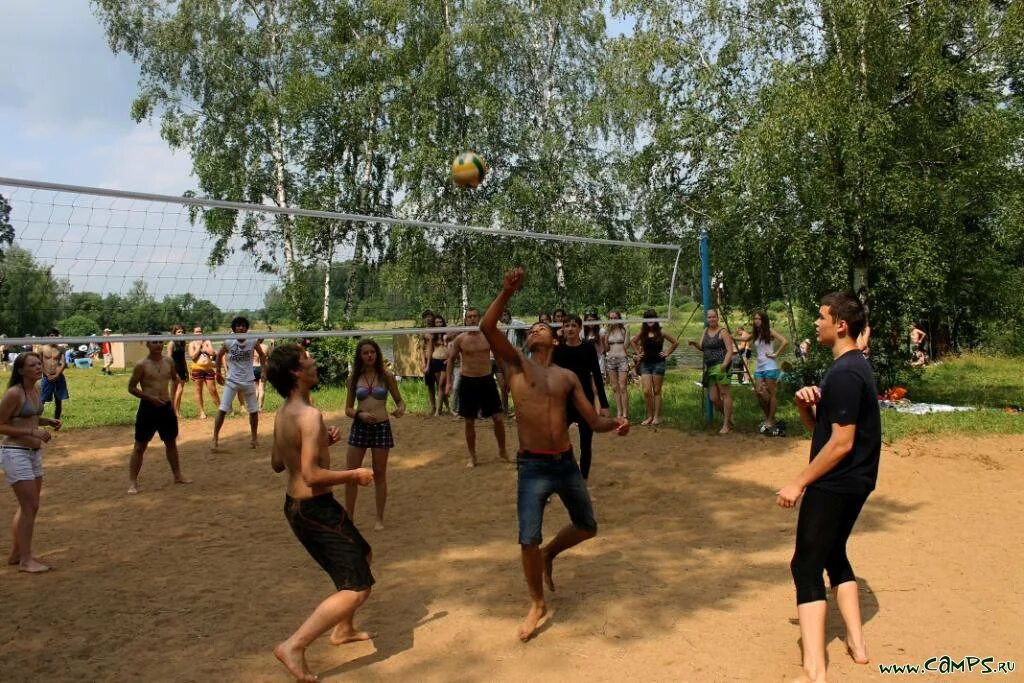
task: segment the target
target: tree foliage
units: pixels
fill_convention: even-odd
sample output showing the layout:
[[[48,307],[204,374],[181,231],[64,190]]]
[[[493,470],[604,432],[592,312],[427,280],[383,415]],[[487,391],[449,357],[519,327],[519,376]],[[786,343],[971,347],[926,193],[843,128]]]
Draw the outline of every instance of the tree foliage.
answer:
[[[165,140],[190,151],[200,191],[217,198],[544,232],[683,243],[681,282],[692,292],[698,233],[709,232],[713,265],[727,306],[748,311],[781,299],[795,329],[799,312],[813,310],[827,289],[854,289],[868,304],[881,364],[898,365],[906,323],[926,318],[935,340],[949,345],[1024,344],[1014,329],[1024,329],[1022,195],[1022,4],[1000,0],[715,0],[615,0],[609,11],[635,25],[626,35],[609,36],[605,3],[594,0],[386,0],[340,3],[323,0],[214,0],[199,2],[95,0],[113,48],[135,58],[143,72],[135,119],[160,118]],[[267,310],[307,325],[332,326],[382,310],[403,317],[429,306],[460,310],[494,291],[494,265],[526,264],[532,275],[523,298],[535,311],[559,305],[632,308],[635,304],[663,305],[669,268],[633,254],[447,232],[311,219],[277,219],[269,232],[229,211],[202,214],[222,256],[231,235],[238,235],[259,264],[282,273],[282,286],[267,299]],[[492,162],[490,178],[473,193],[453,188],[446,171],[453,155],[471,148]]]

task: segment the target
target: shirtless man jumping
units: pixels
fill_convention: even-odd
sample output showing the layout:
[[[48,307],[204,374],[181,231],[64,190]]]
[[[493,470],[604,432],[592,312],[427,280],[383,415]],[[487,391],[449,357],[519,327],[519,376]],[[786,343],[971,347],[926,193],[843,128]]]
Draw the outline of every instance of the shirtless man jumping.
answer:
[[[566,406],[570,395],[580,416],[597,432],[615,431],[620,435],[628,434],[629,422],[623,418],[600,417],[587,399],[578,378],[572,371],[552,365],[554,335],[549,324],[537,322],[529,329],[526,342],[530,358],[512,346],[497,325],[507,302],[521,287],[525,277],[523,269],[517,267],[505,275],[502,290],[486,312],[480,327],[498,360],[504,362],[511,392],[516,405],[519,437],[517,503],[522,563],[531,599],[531,609],[518,631],[518,637],[525,642],[533,636],[547,611],[544,596],[544,583],[553,592],[553,561],[560,553],[596,535],[597,526],[587,487],[572,452],[566,420]],[[561,529],[547,545],[541,548],[543,512],[546,500],[556,492],[569,512],[571,524]]]
[[[178,420],[171,401],[171,397],[181,381],[171,359],[163,355],[164,342],[160,339],[145,342],[150,354],[136,364],[129,382],[128,392],[140,399],[135,426],[135,443],[130,462],[130,482],[129,495],[138,493],[137,480],[142,464],[143,456],[153,436],[158,433],[165,446],[167,459],[172,471],[174,482],[179,484],[188,483],[181,475],[176,439],[178,435]],[[172,388],[168,389],[169,382]]]
[[[463,417],[465,435],[468,452],[467,467],[476,467],[476,442],[475,421],[477,417],[492,417],[500,458],[508,462],[505,441],[505,431],[503,421],[503,407],[492,370],[490,347],[487,340],[481,332],[474,330],[461,333],[455,339],[447,363],[447,376],[452,376],[454,363],[461,353],[462,364],[461,381],[458,385],[458,414]],[[480,311],[475,308],[468,308],[464,322],[468,326],[477,326],[480,321]]]
[[[274,655],[297,681],[317,681],[318,677],[309,670],[304,657],[305,650],[318,637],[333,627],[330,642],[335,645],[371,639],[371,634],[356,630],[353,621],[354,613],[369,597],[374,580],[370,570],[371,548],[333,495],[332,488],[352,481],[366,487],[374,480],[371,469],[332,470],[329,447],[341,439],[339,427],[325,425],[322,414],[312,405],[310,393],[318,378],[315,360],[299,344],[285,344],[275,348],[265,364],[267,379],[286,401],[277,411],[271,457],[273,471],[288,473],[284,510],[285,516],[298,540],[333,580],[337,592],[324,599],[297,630],[274,649]]]

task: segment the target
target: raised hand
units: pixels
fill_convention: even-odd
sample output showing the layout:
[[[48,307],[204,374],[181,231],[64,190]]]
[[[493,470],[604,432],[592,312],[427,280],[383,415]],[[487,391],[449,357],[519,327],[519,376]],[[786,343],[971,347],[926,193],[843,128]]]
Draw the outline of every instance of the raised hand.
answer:
[[[508,291],[515,292],[521,288],[525,280],[525,272],[523,268],[519,266],[517,266],[505,274],[503,282],[503,288]]]

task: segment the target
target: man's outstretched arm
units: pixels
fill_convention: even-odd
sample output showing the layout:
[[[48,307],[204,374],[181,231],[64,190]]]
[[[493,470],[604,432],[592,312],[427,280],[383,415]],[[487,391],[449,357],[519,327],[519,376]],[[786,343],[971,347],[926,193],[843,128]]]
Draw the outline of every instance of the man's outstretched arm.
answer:
[[[521,287],[525,278],[525,273],[521,267],[517,267],[505,274],[502,289],[484,314],[480,324],[480,329],[487,340],[495,357],[507,363],[516,365],[520,363],[519,353],[508,340],[504,333],[498,330],[497,324],[500,320],[508,301]]]

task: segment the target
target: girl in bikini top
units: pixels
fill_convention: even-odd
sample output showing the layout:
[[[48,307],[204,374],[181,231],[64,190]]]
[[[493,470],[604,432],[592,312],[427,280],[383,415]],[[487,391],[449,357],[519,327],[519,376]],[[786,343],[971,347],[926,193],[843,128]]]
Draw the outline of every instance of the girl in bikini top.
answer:
[[[380,400],[384,400],[387,398],[389,391],[385,385],[376,385],[372,387],[361,385],[357,387],[355,392],[357,400],[362,401],[372,396],[375,399]]]

